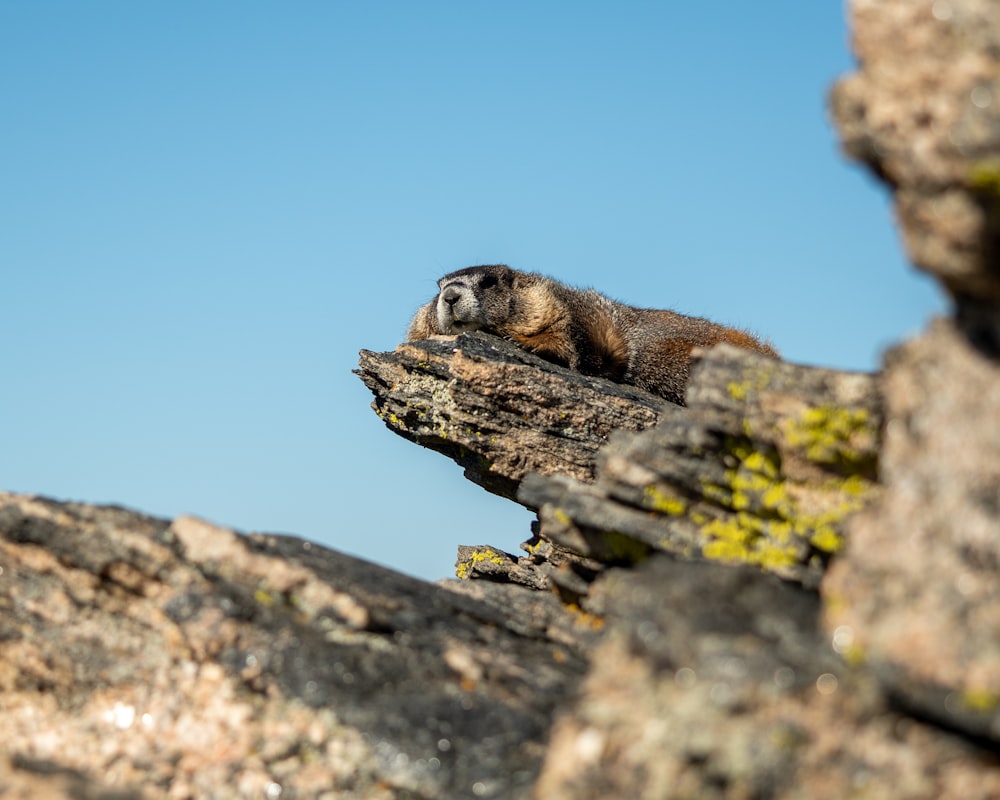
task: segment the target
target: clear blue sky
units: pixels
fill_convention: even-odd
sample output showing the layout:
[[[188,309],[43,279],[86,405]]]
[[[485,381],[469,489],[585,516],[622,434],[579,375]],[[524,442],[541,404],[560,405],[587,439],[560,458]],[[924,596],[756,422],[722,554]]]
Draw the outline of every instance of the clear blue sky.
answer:
[[[129,506],[166,517],[189,512],[238,529],[293,533],[427,578],[450,576],[457,544],[491,543],[513,551],[527,537],[531,514],[466,482],[452,462],[391,435],[369,408],[370,396],[352,372],[359,349],[392,350],[441,274],[469,264],[503,262],[597,289],[632,304],[665,307],[755,329],[773,341],[789,360],[848,368],[874,369],[884,347],[921,327],[945,305],[935,287],[905,263],[885,191],[841,157],[824,105],[829,85],[852,66],[843,9],[837,2],[338,2],[32,2],[0,3],[0,280],[3,389],[0,399],[0,489]]]

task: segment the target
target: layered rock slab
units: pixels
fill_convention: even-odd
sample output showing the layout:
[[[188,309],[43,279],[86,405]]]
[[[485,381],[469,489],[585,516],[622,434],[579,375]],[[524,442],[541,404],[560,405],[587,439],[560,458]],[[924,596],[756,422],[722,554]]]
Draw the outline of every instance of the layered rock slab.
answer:
[[[466,468],[466,476],[489,490],[539,511],[540,522],[525,559],[506,558],[486,546],[460,551],[459,574],[510,580],[537,588],[554,581],[570,596],[586,590],[578,578],[600,564],[637,562],[653,551],[755,565],[815,586],[829,556],[843,545],[843,521],[874,495],[882,416],[873,376],[794,365],[724,344],[697,354],[684,408],[624,385],[581,375],[518,350],[514,344],[483,333],[407,343],[389,353],[362,352],[359,374],[375,396],[373,407],[391,431],[447,455]]]
[[[842,549],[846,519],[877,496],[876,476],[882,420],[881,404],[872,374],[839,372],[780,362],[732,347],[721,346],[702,353],[694,365],[685,408],[666,408],[659,424],[638,433],[617,432],[598,456],[592,486],[563,477],[528,476],[518,494],[524,504],[540,508],[540,536],[589,558],[612,563],[640,560],[648,551],[664,551],[688,558],[750,564],[815,587],[831,554]]]
[[[404,343],[388,354],[362,350],[357,374],[374,395],[373,408],[391,431],[413,442],[445,454],[462,466],[468,479],[505,498],[516,499],[518,485],[527,473],[561,474],[592,481],[595,454],[615,429],[640,430],[657,421],[665,401],[644,391],[596,377],[586,376],[547,362],[498,337],[479,332]]]

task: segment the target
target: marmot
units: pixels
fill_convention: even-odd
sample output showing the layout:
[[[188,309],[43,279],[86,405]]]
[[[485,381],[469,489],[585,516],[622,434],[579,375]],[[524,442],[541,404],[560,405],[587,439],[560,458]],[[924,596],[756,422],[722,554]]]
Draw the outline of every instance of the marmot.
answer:
[[[642,309],[619,303],[593,290],[576,289],[539,274],[519,271],[502,264],[469,267],[447,274],[438,281],[439,295],[418,310],[408,330],[408,340],[479,330],[511,339],[527,350],[546,359],[588,375],[600,376],[639,387],[683,406],[692,348],[725,342],[778,358],[776,350],[745,332],[666,310]]]

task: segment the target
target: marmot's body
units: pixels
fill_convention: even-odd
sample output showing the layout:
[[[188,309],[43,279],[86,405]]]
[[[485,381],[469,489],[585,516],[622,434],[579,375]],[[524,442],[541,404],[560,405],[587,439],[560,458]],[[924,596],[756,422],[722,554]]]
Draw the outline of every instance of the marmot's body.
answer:
[[[417,312],[409,328],[408,339],[479,330],[508,338],[542,357],[584,373],[634,385],[682,405],[693,348],[725,342],[776,357],[774,349],[749,334],[702,319],[663,310],[635,308],[610,299],[592,290],[579,290],[535,273],[526,273],[501,265],[469,267],[446,275],[438,281],[439,294]]]

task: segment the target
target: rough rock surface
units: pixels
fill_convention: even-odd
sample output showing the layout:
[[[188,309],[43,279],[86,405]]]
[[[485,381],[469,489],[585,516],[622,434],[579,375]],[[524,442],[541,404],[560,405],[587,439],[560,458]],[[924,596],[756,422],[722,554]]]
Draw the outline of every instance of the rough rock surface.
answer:
[[[524,546],[530,555],[519,560],[485,547],[460,550],[459,573],[539,587],[554,582],[567,597],[585,592],[597,564],[638,562],[652,551],[751,564],[815,586],[830,555],[842,547],[844,520],[874,496],[882,416],[873,376],[793,365],[725,344],[702,353],[693,366],[685,407],[675,406],[616,383],[586,377],[520,352],[512,343],[484,334],[405,344],[390,353],[362,352],[360,375],[375,395],[373,407],[391,431],[441,451],[466,467],[469,478],[540,513],[535,538]],[[633,433],[608,428],[609,421],[627,420]],[[522,406],[527,396],[539,407],[537,413],[527,413]],[[489,431],[470,425],[480,415]],[[471,370],[476,380],[455,377]]]
[[[441,337],[402,344],[394,352],[378,354],[362,349],[357,373],[376,397],[372,407],[390,429],[414,442],[446,454],[465,468],[466,477],[495,494],[515,500],[517,485],[528,472],[568,475],[581,480],[592,480],[595,454],[614,429],[642,430],[657,420],[665,401],[644,391],[596,377],[585,376],[551,364],[495,336],[475,333],[451,337]]]
[[[517,495],[522,504],[539,510],[539,521],[521,559],[488,546],[460,548],[458,572],[485,596],[500,582],[552,589],[604,635],[597,639],[581,699],[560,717],[537,790],[539,797],[842,797],[989,797],[1000,791],[997,763],[982,748],[996,709],[992,689],[942,684],[918,666],[942,658],[959,674],[963,663],[991,664],[996,643],[991,584],[969,604],[940,608],[941,631],[964,649],[932,655],[927,613],[939,590],[949,594],[954,585],[946,547],[907,564],[897,537],[908,525],[933,523],[933,516],[901,516],[895,531],[879,515],[895,513],[891,503],[881,503],[880,472],[884,392],[893,404],[890,430],[909,431],[912,413],[926,414],[927,396],[950,398],[935,376],[973,390],[964,406],[945,399],[924,423],[940,447],[903,437],[895,468],[912,471],[911,462],[937,465],[911,492],[924,503],[938,501],[928,484],[956,494],[941,510],[941,522],[951,524],[999,485],[993,461],[970,463],[942,482],[957,447],[996,452],[991,434],[955,440],[955,412],[978,418],[996,402],[990,363],[944,322],[952,338],[925,360],[920,379],[889,369],[885,379],[786,364],[724,346],[704,352],[693,370],[685,408],[664,406],[658,423],[640,432],[615,432],[595,455],[588,481],[557,474],[523,476]],[[897,625],[906,670],[865,637],[880,638]],[[825,580],[821,596],[767,579],[760,568],[810,588],[818,585],[829,561],[838,577]],[[867,506],[871,530],[885,535],[852,540],[853,520]],[[508,344],[478,350],[478,370],[487,375]],[[983,547],[990,542],[988,515],[968,533]],[[559,391],[560,370],[541,363],[548,391]],[[703,561],[757,566],[757,571],[719,568]],[[981,636],[968,633],[968,620],[982,620]],[[946,355],[958,345],[966,348],[963,360]],[[822,607],[826,628],[821,634],[816,615]],[[401,380],[392,390],[403,397],[408,386]],[[366,354],[370,364],[393,354]],[[943,371],[933,358],[955,361]],[[452,402],[465,403],[462,392],[452,391]],[[942,579],[928,591],[930,573]]]
[[[547,636],[553,610],[566,617],[554,598],[513,586],[493,587],[507,599],[487,602],[410,578],[293,538],[256,535],[247,538],[190,517],[167,522],[116,508],[97,508],[0,493],[0,641],[0,705],[5,723],[0,730],[0,788],[46,785],[54,796],[101,796],[101,786],[168,797],[512,797],[526,794],[536,775],[550,721],[583,670],[582,640],[567,618],[557,638]]]
[[[483,797],[591,797],[988,798],[1000,794],[1000,765],[979,739],[967,739],[903,713],[865,665],[850,667],[838,654],[844,642],[819,632],[820,598],[814,593],[751,568],[679,561],[655,554],[638,567],[603,570],[579,607],[562,603],[552,593],[480,580],[433,586],[290,537],[243,536],[190,517],[167,522],[118,508],[101,508],[0,494],[0,603],[3,609],[4,670],[0,676],[0,790],[5,796],[31,798],[251,797],[422,798]]]
[[[615,570],[594,590],[592,601],[608,613],[609,632],[597,648],[579,698],[557,720],[535,796],[546,800],[622,798],[802,798],[988,798],[1000,796],[1000,768],[995,757],[960,739],[908,718],[889,708],[870,672],[848,669],[817,628],[818,597],[750,569],[676,562],[661,557],[636,570]]]
[[[459,580],[432,586],[291,537],[237,534],[195,519],[162,520],[130,512],[0,493],[0,795],[21,798],[555,798],[1000,798],[1000,237],[1000,7],[992,0],[851,0],[859,72],[842,80],[830,100],[846,149],[889,182],[910,255],[954,294],[956,316],[892,352],[879,378],[802,368],[720,348],[702,356],[682,409],[624,386],[567,372],[485,335],[408,344],[389,354],[362,353],[360,375],[376,396],[375,409],[392,430],[461,463],[470,479],[541,513],[521,559],[486,545],[459,548]]]
[[[851,0],[850,5],[854,49],[860,69],[840,81],[831,95],[831,107],[846,153],[869,166],[894,189],[897,215],[907,249],[914,263],[940,278],[956,298],[988,298],[994,303],[1000,300],[1000,271],[995,267],[1000,257],[1000,23],[1000,6],[993,0]]]
[[[882,459],[883,476],[889,488],[882,500],[851,521],[847,551],[834,564],[824,584],[829,628],[850,637],[852,659],[871,661],[898,695],[923,713],[1000,743],[1000,432],[1000,364],[973,348],[952,323],[941,320],[926,334],[892,351],[882,381],[889,419]]]
[[[617,433],[597,457],[595,484],[588,486],[564,477],[528,476],[518,493],[522,503],[539,509],[539,537],[598,561],[617,563],[640,560],[649,551],[663,551],[686,557],[748,564],[815,586],[830,556],[842,547],[845,520],[877,495],[875,476],[881,427],[881,408],[872,376],[791,365],[724,345],[705,352],[693,368],[686,408],[668,408],[658,425],[639,433]]]
[[[918,265],[936,276],[955,299],[955,318],[935,322],[928,331],[889,353],[879,386],[886,405],[886,433],[880,461],[883,498],[849,524],[847,548],[823,583],[828,631],[839,631],[850,660],[870,665],[897,700],[919,714],[995,743],[1000,742],[1000,596],[996,589],[1000,559],[1000,107],[1000,5],[990,0],[854,0],[850,5],[859,69],[839,83],[831,96],[834,115],[846,152],[869,165],[892,188],[907,250]]]

